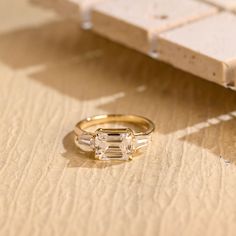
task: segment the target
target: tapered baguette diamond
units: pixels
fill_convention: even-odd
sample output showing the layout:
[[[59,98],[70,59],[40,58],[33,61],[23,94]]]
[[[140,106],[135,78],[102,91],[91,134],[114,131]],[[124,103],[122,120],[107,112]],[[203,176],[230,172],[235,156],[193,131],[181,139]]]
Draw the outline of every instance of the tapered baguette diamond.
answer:
[[[147,147],[147,146],[151,141],[151,135],[137,135],[139,136],[135,136],[135,142],[134,146],[136,150],[141,149]]]
[[[95,142],[95,157],[100,160],[128,160],[130,159],[133,152],[133,145],[134,137],[133,132],[129,129],[99,129],[96,131]]]
[[[86,151],[93,151],[94,147],[94,140],[93,135],[87,133],[83,133],[80,137],[76,136],[75,137],[75,142],[76,146],[80,148],[81,150]]]

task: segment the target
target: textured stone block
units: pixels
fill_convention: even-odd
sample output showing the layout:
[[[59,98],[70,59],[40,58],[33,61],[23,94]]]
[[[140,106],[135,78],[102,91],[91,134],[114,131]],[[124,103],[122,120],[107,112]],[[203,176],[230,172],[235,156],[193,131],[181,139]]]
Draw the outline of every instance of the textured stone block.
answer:
[[[138,0],[134,2],[130,0],[111,0],[113,1],[104,2],[95,6],[92,12],[93,23],[94,25],[94,30],[98,33],[111,39],[136,49],[145,53],[151,51],[155,46],[157,33],[162,32],[198,19],[215,13],[218,10],[214,7],[204,3],[190,0],[182,0],[180,5],[180,0],[149,0],[151,1]]]
[[[216,6],[220,7],[224,9],[232,10],[236,10],[236,0],[205,0],[208,2],[215,5]]]
[[[177,67],[201,77],[225,86],[234,86],[236,79],[236,17],[234,14],[223,12],[223,13],[198,21],[180,28],[175,29],[171,31],[163,33],[158,36],[158,47],[157,49],[160,54],[160,59],[169,63]]]

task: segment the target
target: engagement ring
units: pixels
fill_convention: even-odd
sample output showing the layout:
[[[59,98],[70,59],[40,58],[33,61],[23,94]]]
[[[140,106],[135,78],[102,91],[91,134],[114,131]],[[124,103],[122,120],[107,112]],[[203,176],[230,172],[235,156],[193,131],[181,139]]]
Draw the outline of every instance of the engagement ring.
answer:
[[[110,115],[100,115],[88,118],[81,121],[75,126],[75,144],[81,149],[85,151],[93,151],[95,154],[95,159],[106,161],[109,160],[122,160],[124,161],[131,160],[134,153],[137,153],[137,151],[147,146],[151,139],[151,135],[155,128],[153,122],[148,119],[144,117],[133,115],[121,115],[114,114]]]

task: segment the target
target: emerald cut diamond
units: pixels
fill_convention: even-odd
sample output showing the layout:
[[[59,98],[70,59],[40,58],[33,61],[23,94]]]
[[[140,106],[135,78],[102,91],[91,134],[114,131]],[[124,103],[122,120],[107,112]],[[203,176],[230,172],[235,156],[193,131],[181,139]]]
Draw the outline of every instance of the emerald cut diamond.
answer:
[[[95,138],[95,155],[96,159],[103,160],[130,160],[133,152],[133,145],[134,135],[131,129],[99,129],[96,131]]]

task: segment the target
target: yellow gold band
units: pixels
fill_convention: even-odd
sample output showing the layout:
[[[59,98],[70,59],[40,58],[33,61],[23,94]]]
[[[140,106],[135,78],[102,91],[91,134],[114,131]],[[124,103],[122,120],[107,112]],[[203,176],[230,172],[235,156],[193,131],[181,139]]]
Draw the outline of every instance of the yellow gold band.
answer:
[[[80,135],[82,131],[83,132],[87,132],[86,130],[87,128],[101,124],[114,123],[128,123],[141,127],[142,131],[134,134],[137,135],[148,135],[154,131],[155,127],[154,123],[150,120],[144,117],[135,115],[128,115],[114,114],[110,114],[108,115],[99,115],[87,118],[77,123],[74,130],[77,135]]]

